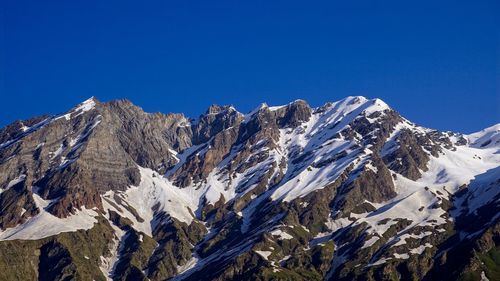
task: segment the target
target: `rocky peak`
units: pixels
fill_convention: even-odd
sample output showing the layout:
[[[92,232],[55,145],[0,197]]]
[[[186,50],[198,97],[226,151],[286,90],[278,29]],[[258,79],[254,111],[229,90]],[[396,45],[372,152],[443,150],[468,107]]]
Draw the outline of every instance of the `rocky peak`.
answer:
[[[222,106],[214,104],[209,106],[205,113],[205,115],[210,115],[217,114],[221,113],[225,111],[236,111],[232,105],[226,105]]]
[[[89,111],[93,110],[96,106],[100,104],[100,103],[96,98],[92,96],[71,109],[70,111],[66,113],[65,117],[68,118],[67,115],[69,115],[69,117],[75,117],[80,115],[88,111]]]
[[[193,126],[193,143],[198,144],[206,142],[220,132],[227,129],[237,125],[244,119],[241,114],[235,110],[233,106],[226,105],[226,106],[211,105],[207,110],[205,114],[200,116]]]
[[[302,100],[297,100],[284,107],[281,108],[277,111],[283,110],[284,112],[282,116],[278,120],[280,127],[296,127],[302,123],[307,121],[311,118],[312,110],[308,103]]]
[[[282,106],[262,105],[244,116],[230,106],[211,105],[195,122],[180,114],[147,113],[127,100],[100,102],[93,98],[83,102],[62,115],[16,122],[0,130],[0,240],[17,240],[0,242],[0,252],[13,251],[14,255],[0,255],[0,262],[19,256],[30,259],[30,265],[47,264],[52,250],[67,258],[68,267],[78,272],[84,267],[95,273],[91,279],[101,280],[99,268],[116,279],[165,280],[173,277],[177,280],[251,280],[255,279],[306,280],[424,279],[439,275],[441,269],[466,267],[456,261],[464,253],[479,260],[459,260],[464,263],[488,271],[490,251],[497,249],[499,183],[498,125],[475,134],[464,135],[423,128],[405,119],[381,100],[354,96],[313,109],[301,99]],[[23,239],[39,239],[25,247],[14,247]],[[452,269],[450,279],[458,279],[458,271]],[[479,241],[480,247],[472,248],[469,241]],[[28,279],[6,277],[0,271],[0,279]],[[86,249],[98,243],[101,250]],[[40,250],[42,262],[32,253]],[[111,254],[119,260],[113,264]],[[72,262],[86,261],[78,266]]]

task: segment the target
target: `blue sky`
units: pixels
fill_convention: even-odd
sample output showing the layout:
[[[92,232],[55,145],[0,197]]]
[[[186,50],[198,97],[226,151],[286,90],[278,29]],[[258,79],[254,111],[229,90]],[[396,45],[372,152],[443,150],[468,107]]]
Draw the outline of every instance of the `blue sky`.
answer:
[[[244,113],[263,103],[277,105],[301,98],[316,106],[351,95],[381,98],[411,120],[427,127],[465,132],[477,131],[500,121],[500,1],[326,1],[231,1],[3,1],[0,17],[0,126],[36,115],[58,113],[93,95],[104,101],[125,97],[148,111],[181,112],[195,118],[211,104],[232,104]]]

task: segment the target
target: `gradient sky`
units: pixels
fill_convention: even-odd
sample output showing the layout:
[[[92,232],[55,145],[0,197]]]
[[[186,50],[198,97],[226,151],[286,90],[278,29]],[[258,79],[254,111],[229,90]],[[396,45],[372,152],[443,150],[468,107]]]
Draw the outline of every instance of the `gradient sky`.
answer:
[[[0,5],[0,125],[46,113],[53,114],[62,112],[93,95],[103,101],[119,98],[127,98],[147,111],[180,112],[195,118],[211,104],[232,104],[242,112],[247,112],[264,102],[273,105],[284,104],[301,97],[315,107],[351,95],[381,98],[412,121],[428,127],[469,133],[500,122],[500,1],[258,1],[2,1]]]

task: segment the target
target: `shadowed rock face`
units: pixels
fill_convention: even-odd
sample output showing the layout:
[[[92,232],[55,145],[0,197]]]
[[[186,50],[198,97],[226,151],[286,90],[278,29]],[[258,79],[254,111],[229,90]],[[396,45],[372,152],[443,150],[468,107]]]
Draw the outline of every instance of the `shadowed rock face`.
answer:
[[[306,102],[301,100],[298,100],[288,105],[284,108],[278,110],[280,116],[278,122],[281,127],[296,127],[302,123],[307,121],[311,118],[312,110]]]
[[[373,162],[373,165],[376,169],[376,171],[367,168],[355,179],[351,182],[347,182],[342,186],[343,190],[342,196],[338,196],[339,200],[336,207],[342,210],[341,214],[348,214],[358,208],[366,208],[363,204],[366,200],[375,203],[381,203],[390,200],[396,196],[395,188],[393,182],[389,169],[385,166],[380,158],[376,155],[372,158]]]
[[[385,157],[385,162],[390,163],[389,167],[393,170],[412,180],[417,180],[421,175],[420,170],[424,171],[428,170],[426,165],[429,160],[429,156],[424,151],[422,147],[418,143],[418,141],[411,131],[403,130],[397,139],[400,148]]]
[[[3,229],[9,228],[25,222],[27,218],[31,217],[39,213],[39,211],[33,199],[31,190],[26,185],[26,181],[22,179],[19,183],[15,184],[5,191],[0,194],[0,228]]]
[[[493,126],[485,135],[471,136],[454,133],[444,133],[416,126],[378,99],[368,100],[362,97],[350,97],[314,109],[301,99],[282,106],[270,107],[264,104],[245,115],[230,106],[211,105],[197,120],[189,120],[181,114],[147,113],[127,100],[100,102],[92,98],[59,116],[44,116],[16,122],[0,130],[0,240],[19,239],[0,243],[0,279],[45,280],[115,280],[465,280],[480,280],[482,273],[493,281],[498,276],[499,212],[500,180],[498,150],[488,136],[496,136]],[[29,236],[25,233],[31,224],[41,229],[56,226],[52,220],[71,225],[73,218],[86,216],[93,221],[89,229],[75,228],[46,237]],[[94,215],[85,214],[91,208]]]
[[[56,242],[53,242],[45,245],[41,248],[40,263],[39,280],[47,281],[52,280],[67,280],[71,278],[76,275],[77,269],[75,265],[73,264],[71,259],[70,254],[62,245]]]
[[[232,106],[225,106],[211,105],[207,110],[205,114],[200,116],[199,120],[193,127],[193,143],[198,144],[205,143],[213,137],[224,130],[228,129],[240,123],[242,118],[241,114],[235,110]]]

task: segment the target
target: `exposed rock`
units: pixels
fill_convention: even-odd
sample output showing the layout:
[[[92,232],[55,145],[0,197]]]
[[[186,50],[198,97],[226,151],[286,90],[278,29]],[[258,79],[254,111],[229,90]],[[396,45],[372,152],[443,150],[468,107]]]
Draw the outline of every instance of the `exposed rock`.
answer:
[[[351,181],[347,181],[342,188],[342,192],[338,194],[335,207],[341,210],[339,214],[345,215],[352,211],[359,212],[360,205],[365,204],[365,200],[375,203],[380,203],[386,201],[395,197],[396,195],[394,184],[390,172],[380,158],[375,154],[371,157],[372,165],[376,168],[376,172],[366,166],[360,171],[360,175]],[[370,210],[371,208],[366,209]]]
[[[427,164],[429,160],[429,156],[418,143],[422,142],[417,139],[413,133],[407,130],[402,130],[397,139],[399,146],[394,152],[384,157],[384,162],[388,164],[389,169],[401,174],[409,179],[416,180],[420,178],[421,174],[420,170],[425,171],[428,169]]]
[[[277,111],[285,111],[284,112],[283,117],[278,118],[278,123],[280,127],[296,127],[302,123],[307,121],[311,118],[312,110],[306,102],[302,100],[298,100],[292,103],[291,103],[284,108]],[[279,115],[283,114],[280,112]]]
[[[236,111],[232,106],[225,106],[211,105],[207,110],[205,114],[200,116],[199,120],[193,127],[193,143],[196,144],[204,143],[217,134],[238,124],[241,122],[242,118],[241,114]]]
[[[4,230],[4,229],[12,227],[25,222],[29,218],[38,214],[39,210],[33,199],[31,190],[26,185],[26,180],[22,180],[9,188],[0,194],[0,229]]]
[[[59,116],[45,116],[13,123],[0,131],[0,235],[5,239],[17,239],[20,233],[82,220],[91,221],[87,229],[71,229],[39,237],[31,233],[35,240],[0,241],[0,280],[104,280],[111,275],[114,280],[233,280],[460,280],[498,279],[499,211],[500,181],[496,149],[496,127],[471,135],[444,133],[420,127],[403,118],[379,99],[369,100],[362,97],[349,98],[314,109],[301,99],[284,106],[269,107],[264,104],[245,116],[230,106],[211,106],[197,120],[189,120],[181,114],[146,113],[126,99],[102,103],[92,98]]]

